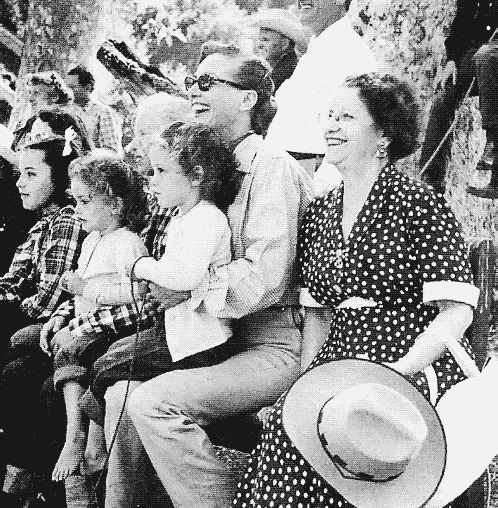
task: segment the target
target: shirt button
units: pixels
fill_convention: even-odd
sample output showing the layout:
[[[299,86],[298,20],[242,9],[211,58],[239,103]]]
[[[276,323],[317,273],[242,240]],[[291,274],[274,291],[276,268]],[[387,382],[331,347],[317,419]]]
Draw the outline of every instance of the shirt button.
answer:
[[[333,288],[336,292],[337,294],[341,294],[342,292],[342,290],[340,286],[336,284],[333,287]]]

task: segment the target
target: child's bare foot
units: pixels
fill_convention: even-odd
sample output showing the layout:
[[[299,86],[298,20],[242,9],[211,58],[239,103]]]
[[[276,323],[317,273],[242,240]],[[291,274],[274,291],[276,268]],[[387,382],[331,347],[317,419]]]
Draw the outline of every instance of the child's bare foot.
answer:
[[[86,443],[86,434],[82,433],[72,439],[66,441],[53,471],[52,476],[52,481],[61,481],[69,476],[78,472],[79,470],[80,461],[84,458]]]

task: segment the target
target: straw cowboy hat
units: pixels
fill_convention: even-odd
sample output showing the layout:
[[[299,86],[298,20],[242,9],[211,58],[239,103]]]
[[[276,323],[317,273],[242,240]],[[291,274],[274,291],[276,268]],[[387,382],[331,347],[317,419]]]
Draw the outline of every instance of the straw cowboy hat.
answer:
[[[284,9],[274,8],[264,11],[252,18],[249,22],[250,26],[269,29],[282,34],[295,42],[297,48],[300,53],[305,53],[308,45],[308,39],[305,33],[302,25],[299,19],[290,12]]]
[[[11,148],[14,137],[10,130],[4,126],[0,124],[0,156],[12,165],[17,167],[18,163],[18,158],[15,152]]]
[[[283,424],[287,433],[308,463],[336,490],[348,501],[358,508],[420,508],[432,497],[440,482],[445,468],[446,446],[443,428],[434,407],[405,378],[391,368],[365,360],[350,359],[334,361],[321,365],[307,372],[296,381],[287,394],[283,408]]]

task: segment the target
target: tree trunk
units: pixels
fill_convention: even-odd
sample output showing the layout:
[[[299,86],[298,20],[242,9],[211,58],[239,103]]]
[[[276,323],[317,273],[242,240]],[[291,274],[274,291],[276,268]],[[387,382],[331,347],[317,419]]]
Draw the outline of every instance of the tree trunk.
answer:
[[[22,85],[22,78],[26,73],[53,70],[57,71],[64,76],[70,65],[85,64],[96,52],[95,44],[98,27],[98,16],[102,3],[95,0],[78,0],[74,2],[66,0],[31,0],[29,4],[28,19],[24,27],[22,36],[24,44],[19,75],[18,85],[13,111],[11,117],[10,126],[15,125],[22,118],[26,108],[25,91]]]

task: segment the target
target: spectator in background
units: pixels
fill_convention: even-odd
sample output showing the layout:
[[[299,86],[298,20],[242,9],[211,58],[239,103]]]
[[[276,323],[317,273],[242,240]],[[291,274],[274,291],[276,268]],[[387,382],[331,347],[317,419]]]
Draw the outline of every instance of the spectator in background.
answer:
[[[96,101],[92,100],[92,94],[94,90],[95,80],[93,76],[87,69],[79,65],[70,70],[67,75],[66,80],[74,95],[74,99],[76,103],[83,111],[83,120],[87,128],[96,148],[106,148],[121,154],[122,150],[121,142],[122,138],[121,128],[110,107]]]
[[[8,125],[9,120],[12,109],[11,105],[13,102],[16,83],[16,78],[14,74],[5,70],[2,64],[0,64],[0,124],[6,126]]]
[[[56,109],[63,111],[81,120],[83,112],[80,107],[75,104],[72,92],[58,73],[54,71],[46,71],[37,73],[29,73],[24,76],[24,84],[27,96],[27,100],[25,105],[18,113],[15,119],[11,118],[9,127],[12,127],[15,137],[12,149],[17,150],[22,145],[25,135],[30,129],[26,125],[29,120],[37,115],[41,110]]]
[[[28,74],[25,77],[25,85],[28,95],[28,101],[31,106],[33,116],[42,109],[52,106],[66,106],[73,102],[74,98],[72,93],[60,75],[54,71],[43,72]]]
[[[420,158],[421,167],[425,166],[440,143],[453,121],[455,113],[475,76],[478,86],[472,86],[471,95],[479,94],[479,106],[482,117],[482,125],[486,132],[486,147],[476,169],[491,170],[491,181],[487,187],[479,188],[469,187],[469,193],[479,197],[495,199],[498,197],[498,39],[495,35],[494,41],[488,44],[489,40],[498,26],[498,2],[494,0],[487,2],[479,2],[475,0],[458,0],[456,4],[456,14],[445,42],[447,61],[436,83],[437,92],[432,107]],[[439,192],[444,193],[447,161],[450,156],[452,136],[450,136],[427,167],[423,179]]]
[[[281,84],[287,79],[291,77],[298,62],[298,57],[296,53],[296,48],[300,55],[305,53],[307,48],[308,42],[305,32],[298,18],[288,11],[283,9],[273,8],[262,13],[253,20],[251,24],[259,28],[259,33],[257,49],[259,55],[267,60],[272,69],[271,76],[275,86],[274,93],[278,90]]]
[[[139,103],[135,113],[134,136],[133,140],[125,147],[126,158],[135,169],[145,176],[152,175],[152,168],[149,161],[148,156],[151,141],[157,135],[167,126],[178,120],[186,122],[192,118],[191,108],[189,102],[185,99],[173,96],[165,92],[161,92],[143,98]]]
[[[374,71],[376,67],[375,56],[352,27],[347,14],[351,0],[298,0],[299,16],[302,24],[311,30],[314,36],[310,41],[307,52],[301,57],[291,78],[284,82],[275,96],[278,108],[277,113],[269,128],[266,141],[287,151],[298,160],[309,173],[314,173],[317,157],[325,154],[325,145],[318,121],[318,115],[323,104],[327,102],[326,94],[341,83],[350,75]]]

